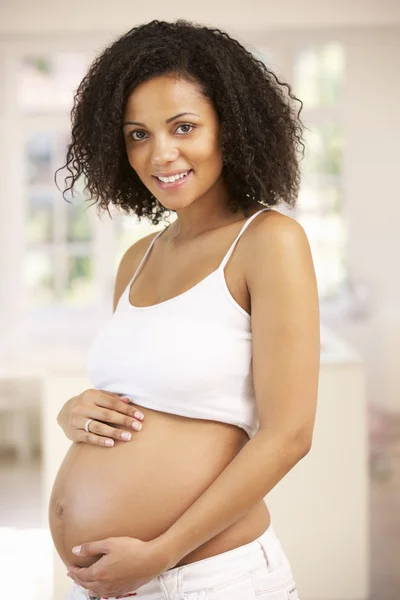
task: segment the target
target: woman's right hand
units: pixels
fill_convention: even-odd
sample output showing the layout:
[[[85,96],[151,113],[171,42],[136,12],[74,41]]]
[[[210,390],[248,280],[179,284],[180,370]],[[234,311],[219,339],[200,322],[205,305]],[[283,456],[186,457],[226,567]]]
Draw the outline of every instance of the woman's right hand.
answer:
[[[64,405],[57,417],[57,421],[68,438],[75,442],[82,442],[102,446],[114,446],[114,439],[128,442],[131,438],[131,432],[140,431],[144,414],[132,404],[129,399],[119,394],[93,389],[88,389],[77,396],[70,398]],[[89,433],[84,430],[88,419],[92,419],[89,425]],[[118,425],[125,428],[119,430]]]

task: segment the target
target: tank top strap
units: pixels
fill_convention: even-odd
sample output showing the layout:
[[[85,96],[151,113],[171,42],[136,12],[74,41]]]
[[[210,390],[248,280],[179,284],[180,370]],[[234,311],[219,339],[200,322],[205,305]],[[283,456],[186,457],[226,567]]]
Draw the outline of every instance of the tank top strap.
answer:
[[[137,268],[127,286],[127,289],[130,289],[130,287],[136,278],[143,266],[155,242],[158,238],[168,227],[167,225],[165,228],[158,232],[158,234],[154,236],[139,264]]]
[[[271,209],[267,207],[258,211],[246,220],[239,233],[235,239],[222,260],[221,265],[220,263],[219,269],[223,270],[225,267],[237,243],[241,236],[249,225],[253,219],[255,219],[260,213]]]

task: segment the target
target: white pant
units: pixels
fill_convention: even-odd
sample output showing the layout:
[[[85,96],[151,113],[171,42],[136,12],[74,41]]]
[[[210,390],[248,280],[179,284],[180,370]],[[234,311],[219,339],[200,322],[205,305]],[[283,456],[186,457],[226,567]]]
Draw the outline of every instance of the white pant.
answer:
[[[169,570],[153,579],[128,595],[118,596],[118,598],[132,598],[136,600],[300,600],[290,565],[285,553],[270,523],[269,528],[257,539],[250,543],[217,555]],[[91,596],[88,591],[75,583],[65,600],[98,600],[97,596]]]

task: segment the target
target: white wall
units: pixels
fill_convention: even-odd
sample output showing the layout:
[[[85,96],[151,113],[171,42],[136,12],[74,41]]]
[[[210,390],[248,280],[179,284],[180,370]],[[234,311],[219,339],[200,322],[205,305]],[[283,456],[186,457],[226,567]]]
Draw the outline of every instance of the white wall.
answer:
[[[349,252],[351,265],[360,276],[370,280],[376,293],[376,309],[380,315],[391,315],[399,317],[400,295],[400,280],[394,259],[400,255],[400,208],[398,183],[400,146],[400,126],[399,117],[400,77],[398,67],[400,63],[400,28],[373,31],[353,36],[348,40],[348,75],[346,99],[347,130],[349,143],[347,148],[348,164],[346,179],[348,216],[351,224],[349,239]]]
[[[351,271],[356,277],[369,283],[373,294],[371,318],[359,323],[344,319],[335,321],[335,329],[344,334],[347,339],[353,342],[366,358],[369,400],[390,410],[400,411],[400,271],[397,263],[400,252],[400,195],[399,190],[400,124],[399,115],[400,79],[398,67],[400,63],[400,27],[359,31],[347,36],[348,77],[346,94],[347,166],[345,175],[346,205],[349,225],[348,258]]]
[[[67,2],[59,0],[0,0],[0,33],[70,32],[108,32],[125,31],[139,23],[154,19],[173,20],[177,18],[185,18],[231,29],[256,31],[280,28],[335,27],[392,25],[400,23],[400,3],[395,0],[304,0],[300,3],[296,0],[261,0],[218,2],[207,0],[195,3],[184,0],[142,2],[131,0],[115,0],[111,3],[97,0],[71,0]]]

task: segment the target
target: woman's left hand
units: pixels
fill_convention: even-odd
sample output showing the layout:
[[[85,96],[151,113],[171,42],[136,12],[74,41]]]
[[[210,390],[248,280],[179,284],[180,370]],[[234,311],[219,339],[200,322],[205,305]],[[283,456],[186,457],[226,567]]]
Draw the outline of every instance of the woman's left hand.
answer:
[[[160,542],[159,538],[146,542],[135,538],[123,537],[115,537],[83,544],[76,554],[82,557],[89,557],[104,554],[99,560],[90,566],[85,568],[74,566],[68,566],[68,575],[78,584],[98,596],[117,596],[134,591],[158,575],[164,572],[173,566],[169,562],[166,550]]]

